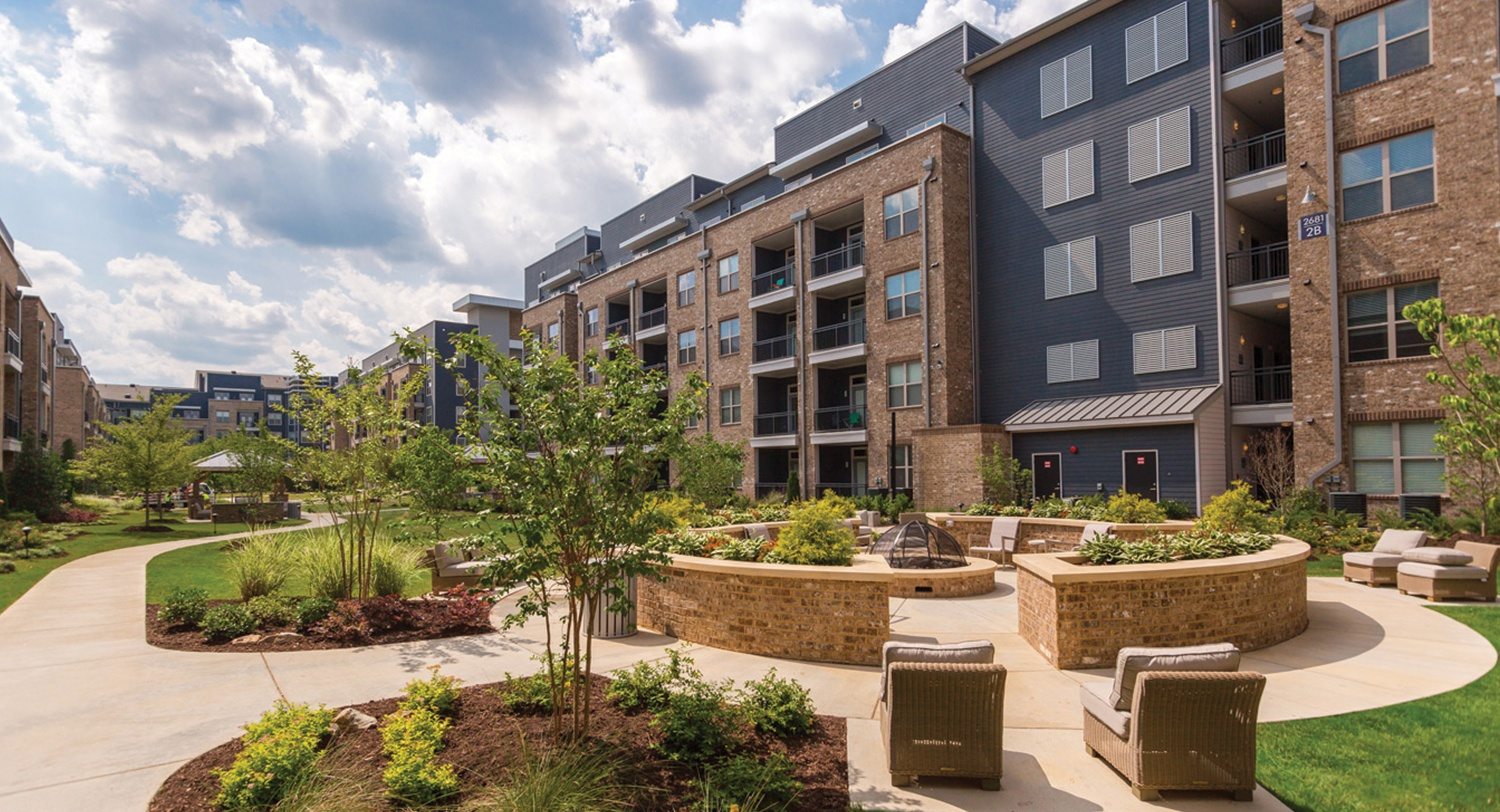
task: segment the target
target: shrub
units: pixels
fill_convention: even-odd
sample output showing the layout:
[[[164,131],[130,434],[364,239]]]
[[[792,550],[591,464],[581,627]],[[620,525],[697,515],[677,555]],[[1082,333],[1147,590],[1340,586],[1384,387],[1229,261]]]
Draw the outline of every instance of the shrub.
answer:
[[[388,540],[377,540],[371,548],[371,590],[375,596],[401,596],[416,575],[420,565],[418,552],[412,548],[397,544]]]
[[[254,619],[259,627],[269,627],[289,625],[297,620],[297,610],[295,605],[288,599],[273,595],[262,595],[250,599],[246,604],[246,609]]]
[[[15,572],[16,566],[14,562],[10,560],[0,560],[0,574],[7,574]]]
[[[837,504],[820,500],[798,506],[790,525],[781,531],[776,545],[765,555],[764,560],[772,563],[836,566],[850,566],[855,553],[853,532],[844,522]]]
[[[786,809],[802,789],[802,785],[794,779],[795,766],[786,755],[778,752],[762,760],[747,754],[736,755],[725,759],[706,771],[698,784],[702,796],[695,809],[718,812]]]
[[[243,601],[277,592],[283,587],[293,570],[295,562],[280,538],[274,535],[255,534],[251,536],[243,545],[229,554],[227,565]]]
[[[429,666],[432,676],[425,680],[412,680],[404,688],[405,698],[400,702],[401,707],[410,710],[425,709],[442,716],[451,716],[457,705],[459,697],[458,685],[461,681],[460,678],[440,675],[438,665]]]
[[[691,529],[679,529],[658,534],[656,538],[661,550],[668,553],[679,555],[705,556],[715,548],[730,540],[729,536],[720,532],[709,532]]]
[[[444,609],[444,618],[448,628],[489,628],[492,600],[488,593],[456,589],[448,592],[448,597]]]
[[[671,693],[650,724],[661,732],[662,739],[655,747],[669,759],[692,765],[702,765],[710,762],[740,743],[741,712],[725,702],[730,682],[710,682],[699,679],[685,685],[683,691]]]
[[[629,668],[613,672],[611,682],[606,691],[606,697],[618,707],[626,711],[645,710],[655,713],[663,708],[673,690],[701,680],[701,673],[695,668],[692,658],[674,649],[670,649],[666,663],[638,662]]]
[[[420,709],[400,709],[385,717],[381,730],[383,749],[390,761],[383,775],[389,797],[406,804],[425,805],[440,801],[457,793],[459,784],[452,765],[437,763],[436,754],[442,749],[442,737],[452,723],[430,710]]]
[[[520,714],[550,714],[553,709],[553,698],[546,669],[528,676],[517,677],[505,672],[505,684],[502,695],[507,709]],[[561,678],[565,671],[558,675]]]
[[[211,642],[231,639],[249,634],[256,629],[256,621],[245,606],[236,604],[222,604],[208,609],[200,626],[204,639]]]
[[[294,705],[281,700],[257,722],[246,726],[246,732],[241,739],[245,746],[229,769],[214,770],[214,775],[220,780],[220,790],[215,802],[221,807],[232,810],[264,808],[281,800],[289,789],[304,780],[322,756],[320,746],[335,712],[325,708],[313,709],[306,705]]]
[[[365,639],[369,636],[370,630],[369,625],[362,612],[358,601],[350,600],[339,601],[322,621],[311,627],[314,633],[332,640],[343,642],[353,642]]]
[[[208,609],[208,592],[201,588],[187,587],[175,589],[165,597],[158,615],[159,620],[175,625],[200,626]]]
[[[1030,515],[1039,518],[1062,518],[1068,516],[1069,506],[1060,498],[1053,496],[1038,501],[1032,506]]]
[[[769,541],[760,537],[737,538],[725,536],[719,542],[709,553],[709,557],[721,560],[746,561],[759,561],[765,553],[766,548],[770,545]]]
[[[842,496],[831,490],[825,490],[818,502],[825,505],[840,518],[848,519],[854,517],[856,509],[854,501],[850,498]]]
[[[1107,499],[1101,494],[1090,494],[1085,496],[1074,498],[1071,505],[1067,507],[1066,517],[1071,519],[1088,520],[1104,520],[1107,507]]]
[[[99,520],[100,514],[94,511],[76,507],[71,507],[62,511],[60,515],[61,521],[65,523],[82,524],[86,524],[95,522]]]
[[[314,531],[298,535],[303,539],[298,557],[312,595],[340,600],[350,597],[337,539],[333,534],[325,531]],[[406,587],[419,571],[418,551],[394,541],[387,531],[383,530],[370,545],[371,567],[371,592],[375,595],[398,595],[404,593]]]
[[[299,629],[307,630],[326,619],[337,604],[334,600],[324,597],[307,597],[296,604],[296,623]]]
[[[985,454],[981,455],[978,464],[979,474],[985,493],[995,503],[1001,505],[1021,505],[1032,490],[1032,471],[1024,466],[1021,462],[996,444]]]
[[[367,623],[370,631],[377,634],[391,631],[409,629],[414,627],[415,614],[414,607],[403,598],[396,595],[384,595],[370,598],[360,602],[360,611]]]
[[[691,527],[703,518],[706,511],[702,504],[686,496],[668,492],[659,492],[650,499],[650,509],[659,514],[661,526],[670,530],[678,530]]]
[[[794,680],[778,678],[774,666],[762,679],[746,682],[740,692],[739,702],[748,720],[757,731],[780,738],[810,733],[814,729],[816,712],[808,690]]]
[[[1162,500],[1158,504],[1162,510],[1167,520],[1185,520],[1193,518],[1193,513],[1191,507],[1184,503],[1176,500]]]
[[[1253,553],[1269,549],[1275,541],[1271,537],[1254,533],[1233,533],[1197,528],[1175,534],[1156,534],[1137,541],[1125,541],[1101,535],[1080,545],[1078,552],[1088,561],[1097,565],[1133,564],[1217,558]]]
[[[512,769],[508,781],[480,790],[475,800],[462,807],[468,812],[604,812],[634,809],[633,798],[636,788],[626,785],[621,779],[629,766],[626,760],[629,756],[595,748],[577,746],[551,750],[539,757],[528,753],[520,765]]]
[[[1250,492],[1249,484],[1236,480],[1229,489],[1213,497],[1205,507],[1196,525],[1201,528],[1230,532],[1262,532],[1266,525],[1266,513],[1269,507],[1266,503],[1256,500]]]
[[[1110,498],[1105,506],[1102,519],[1112,522],[1125,523],[1157,523],[1166,520],[1165,511],[1156,503],[1139,495],[1127,493],[1123,489]]]

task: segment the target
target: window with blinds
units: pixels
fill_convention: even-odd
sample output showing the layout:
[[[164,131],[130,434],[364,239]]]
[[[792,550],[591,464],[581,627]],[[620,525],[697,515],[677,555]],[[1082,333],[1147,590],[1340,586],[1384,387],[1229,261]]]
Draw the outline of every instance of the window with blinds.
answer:
[[[1187,4],[1183,3],[1126,29],[1126,78],[1127,84],[1136,82],[1158,72],[1187,61],[1189,56],[1188,43]]]
[[[1098,339],[1051,346],[1046,347],[1047,375],[1047,382],[1051,384],[1094,379],[1099,378],[1099,344]]]
[[[1354,424],[1351,431],[1355,491],[1373,494],[1394,494],[1405,493],[1438,494],[1445,492],[1444,476],[1445,462],[1435,440],[1440,424],[1428,421]]]
[[[1140,122],[1128,128],[1128,158],[1130,181],[1133,183],[1191,165],[1191,108],[1186,106],[1155,118]]]
[[[1045,118],[1088,101],[1092,99],[1092,55],[1090,46],[1040,68],[1040,85],[1041,117]]]
[[[1401,315],[1406,306],[1438,296],[1438,283],[1434,280],[1413,284],[1352,293],[1346,297],[1346,311],[1348,358],[1349,362],[1374,361],[1427,355],[1434,342],[1422,337],[1416,327]]]
[[[1043,207],[1048,208],[1094,194],[1094,141],[1088,141],[1044,157],[1042,166],[1043,182]]]
[[[1191,325],[1182,327],[1136,333],[1133,337],[1134,349],[1134,371],[1137,375],[1196,368],[1196,327]]]
[[[1091,236],[1086,238],[1044,248],[1044,295],[1048,300],[1096,290],[1097,247],[1095,237]]]
[[[1184,212],[1162,219],[1134,225],[1130,228],[1130,265],[1132,282],[1139,282],[1174,275],[1188,273],[1194,271],[1193,242],[1193,212]]]
[[[1347,221],[1431,203],[1435,200],[1433,131],[1427,130],[1341,153],[1339,163],[1343,221]]]

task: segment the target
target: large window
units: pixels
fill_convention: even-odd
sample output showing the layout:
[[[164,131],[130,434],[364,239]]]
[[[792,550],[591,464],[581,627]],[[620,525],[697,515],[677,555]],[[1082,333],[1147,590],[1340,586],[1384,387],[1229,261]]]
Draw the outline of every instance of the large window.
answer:
[[[696,362],[697,335],[695,330],[688,330],[678,333],[677,337],[678,355],[678,365],[684,365]]]
[[[677,303],[679,307],[686,306],[694,303],[696,298],[696,275],[694,271],[688,271],[677,276]]]
[[[547,325],[546,330],[547,342],[555,349],[560,349],[560,322],[554,322]]]
[[[739,286],[739,258],[737,254],[718,260],[718,293],[725,294],[737,290]]]
[[[1127,28],[1125,34],[1126,44],[1126,83],[1132,83],[1173,66],[1187,61],[1189,57],[1188,38],[1188,6],[1184,3]]]
[[[887,319],[894,319],[921,313],[921,282],[920,269],[913,269],[902,273],[891,275],[886,278],[886,291]]]
[[[1043,207],[1047,208],[1092,195],[1095,190],[1094,175],[1094,141],[1088,141],[1045,156],[1042,161]]]
[[[740,352],[740,321],[738,316],[719,322],[719,349],[720,355],[728,355]]]
[[[1378,494],[1421,493],[1432,494],[1444,492],[1444,459],[1435,442],[1438,422],[1416,422],[1353,424],[1352,436],[1355,491]]]
[[[1091,236],[1083,239],[1046,247],[1044,251],[1044,295],[1048,300],[1093,291],[1097,288],[1096,268],[1097,264],[1097,252],[1095,238]]]
[[[1336,29],[1339,92],[1349,91],[1430,63],[1428,0],[1403,0],[1338,25]]]
[[[215,413],[215,422],[228,423],[231,419],[230,414],[228,411],[218,410]]]
[[[1192,165],[1192,150],[1191,108],[1186,106],[1166,114],[1131,125],[1127,130],[1129,177],[1132,183]]]
[[[742,418],[741,391],[740,387],[724,388],[719,391],[720,411],[720,425],[726,425],[740,424]]]
[[[1134,359],[1134,371],[1136,375],[1196,368],[1196,329],[1194,325],[1135,333],[1133,337]]]
[[[918,231],[919,226],[918,197],[918,187],[914,186],[908,189],[884,197],[884,219],[886,240]]]
[[[1047,117],[1092,99],[1092,54],[1089,46],[1044,66],[1040,70],[1040,91],[1041,117]]]
[[[1349,362],[1382,360],[1427,355],[1434,342],[1423,338],[1415,326],[1401,315],[1406,306],[1438,296],[1438,284],[1435,280],[1416,284],[1352,293],[1346,299],[1348,356]]]
[[[599,322],[600,316],[599,307],[591,308],[586,311],[586,318],[585,335],[589,337],[597,336],[599,329]]]
[[[1433,132],[1428,130],[1341,153],[1339,166],[1342,195],[1342,220],[1352,220],[1429,203],[1435,201]]]
[[[912,488],[912,476],[913,472],[912,449],[911,445],[899,445],[892,448],[891,474],[892,478],[891,487],[897,490],[907,490]]]
[[[890,408],[897,408],[922,405],[922,368],[919,360],[888,365],[888,404]]]
[[[1096,339],[1050,346],[1046,347],[1047,380],[1049,384],[1095,379],[1099,378],[1099,343]]]
[[[1134,225],[1130,228],[1130,259],[1131,281],[1137,282],[1190,272],[1194,269],[1192,229],[1193,221],[1191,212],[1184,212],[1167,218]]]

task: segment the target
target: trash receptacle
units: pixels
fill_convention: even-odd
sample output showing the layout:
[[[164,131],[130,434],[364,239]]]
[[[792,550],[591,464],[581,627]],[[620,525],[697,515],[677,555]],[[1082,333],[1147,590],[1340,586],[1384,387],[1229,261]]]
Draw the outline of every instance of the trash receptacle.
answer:
[[[610,607],[615,601],[607,595],[597,596],[590,603],[594,636],[601,639],[623,638],[637,634],[636,583],[636,576],[631,575],[624,578],[626,596],[630,602],[629,610],[621,612],[611,611]]]

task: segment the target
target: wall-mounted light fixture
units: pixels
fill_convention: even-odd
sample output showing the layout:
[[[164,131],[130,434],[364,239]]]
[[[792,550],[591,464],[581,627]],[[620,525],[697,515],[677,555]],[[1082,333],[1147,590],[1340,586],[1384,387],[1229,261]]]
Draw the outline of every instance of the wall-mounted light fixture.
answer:
[[[1308,205],[1316,202],[1318,198],[1315,192],[1311,188],[1311,187],[1307,185],[1305,193],[1301,200],[1302,205]]]

